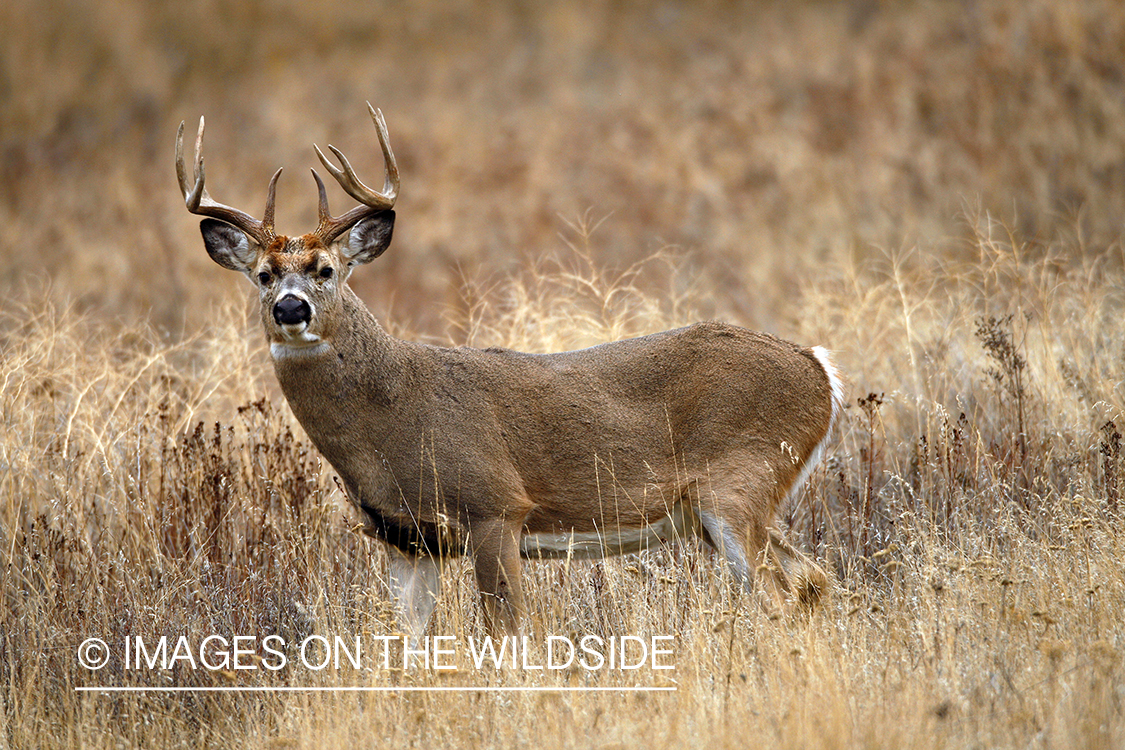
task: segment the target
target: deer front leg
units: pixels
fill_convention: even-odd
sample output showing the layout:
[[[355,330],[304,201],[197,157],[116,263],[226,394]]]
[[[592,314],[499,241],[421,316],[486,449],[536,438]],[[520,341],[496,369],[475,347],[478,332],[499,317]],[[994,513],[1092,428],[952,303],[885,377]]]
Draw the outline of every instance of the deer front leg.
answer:
[[[520,536],[523,521],[500,518],[480,521],[473,524],[469,531],[469,540],[474,562],[474,566],[487,627],[492,635],[518,635],[520,620],[523,614],[523,602],[521,581]]]
[[[389,585],[399,625],[410,638],[413,645],[417,645],[420,641],[435,607],[440,590],[440,562],[429,555],[410,555],[388,545]]]

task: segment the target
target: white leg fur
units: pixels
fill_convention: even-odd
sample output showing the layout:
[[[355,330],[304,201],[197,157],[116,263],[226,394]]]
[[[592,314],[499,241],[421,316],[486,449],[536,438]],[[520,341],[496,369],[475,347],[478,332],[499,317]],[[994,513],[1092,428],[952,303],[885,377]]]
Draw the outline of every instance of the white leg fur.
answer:
[[[409,556],[397,549],[390,547],[388,556],[389,568],[389,585],[398,621],[404,632],[416,643],[421,639],[437,602],[440,591],[440,563],[430,556]]]
[[[711,512],[701,511],[699,515],[702,524],[714,545],[727,564],[731,572],[749,594],[753,591],[753,578],[749,563],[744,546],[729,524]]]

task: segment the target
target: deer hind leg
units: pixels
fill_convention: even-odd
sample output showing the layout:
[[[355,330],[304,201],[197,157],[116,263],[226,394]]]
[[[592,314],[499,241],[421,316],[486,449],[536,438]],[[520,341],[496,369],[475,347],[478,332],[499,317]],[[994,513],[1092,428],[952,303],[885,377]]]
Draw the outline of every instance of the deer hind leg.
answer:
[[[388,561],[390,590],[399,625],[415,645],[420,641],[436,605],[440,589],[440,561],[428,555],[409,555],[393,547],[389,547]]]
[[[828,586],[827,576],[812,560],[788,543],[776,529],[767,525],[778,503],[770,495],[768,488],[773,486],[772,480],[767,478],[757,482],[740,482],[733,487],[724,488],[724,497],[739,497],[738,503],[714,501],[699,514],[708,541],[723,557],[732,573],[748,593],[757,593],[762,604],[768,609],[776,605],[792,602],[807,606],[814,606]]]
[[[513,522],[506,519],[494,519],[475,523],[470,527],[468,538],[474,561],[474,567],[487,627],[491,633],[498,636],[518,634],[520,621],[524,610],[521,581],[520,536],[523,521]]]
[[[786,541],[776,528],[768,528],[769,542],[768,549],[763,551],[763,555],[767,556],[772,567],[782,572],[788,583],[789,597],[799,604],[810,608],[816,606],[828,589],[829,579],[825,571],[809,557]]]
[[[779,569],[772,567],[764,556],[768,549],[768,537],[764,527],[758,528],[748,521],[732,519],[728,514],[722,514],[713,508],[700,513],[702,525],[706,533],[705,538],[719,553],[724,559],[730,572],[748,594],[757,595],[761,604],[768,609],[774,604],[784,600],[788,585]]]

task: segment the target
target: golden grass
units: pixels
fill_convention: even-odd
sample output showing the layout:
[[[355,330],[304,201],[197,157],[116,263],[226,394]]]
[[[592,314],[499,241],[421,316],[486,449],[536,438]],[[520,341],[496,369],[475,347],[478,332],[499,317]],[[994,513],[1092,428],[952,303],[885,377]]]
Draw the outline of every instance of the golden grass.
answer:
[[[712,746],[776,745],[785,747],[1114,746],[1121,741],[1121,608],[1125,602],[1119,505],[1121,458],[1116,430],[1120,363],[1104,356],[1107,344],[1121,352],[1119,274],[1097,267],[1045,276],[1042,259],[1026,260],[1005,241],[981,236],[981,263],[942,275],[940,294],[928,277],[895,278],[895,266],[831,281],[810,291],[824,324],[878,341],[883,358],[870,357],[861,346],[839,349],[840,362],[859,384],[896,383],[897,389],[849,410],[838,449],[787,519],[791,535],[832,565],[839,586],[815,614],[774,619],[735,595],[714,555],[693,544],[600,563],[531,563],[526,568],[532,634],[674,635],[674,672],[478,671],[464,657],[464,640],[482,631],[470,567],[461,560],[450,564],[432,633],[455,636],[462,645],[459,672],[311,670],[292,664],[283,671],[124,670],[119,656],[98,673],[81,669],[75,657],[80,641],[95,635],[117,646],[127,637],[281,636],[292,644],[309,635],[365,637],[396,632],[387,597],[382,549],[359,533],[332,476],[302,438],[288,411],[257,391],[266,377],[253,326],[231,323],[195,339],[168,345],[144,327],[111,328],[54,308],[15,310],[5,319],[1,409],[8,429],[2,442],[3,648],[6,735],[9,745],[343,747],[358,743],[481,745]],[[667,299],[629,286],[630,275],[611,278],[578,253],[572,264],[500,282],[461,310],[475,336],[493,343],[540,341],[552,348],[665,327],[679,320]],[[78,686],[676,686],[675,693],[127,694],[75,694]],[[1007,279],[1011,309],[1034,315],[982,324],[977,311],[995,310],[988,278]],[[1016,434],[1016,394],[1001,368],[1022,360],[1025,433]],[[248,317],[227,309],[224,320]]]
[[[115,316],[149,315],[171,331],[203,324],[209,306],[234,294],[238,281],[218,282],[175,188],[172,146],[178,122],[208,116],[207,164],[212,195],[249,211],[260,211],[271,172],[283,165],[277,226],[284,232],[302,232],[315,221],[311,143],[340,145],[365,176],[380,174],[379,154],[363,100],[383,108],[404,176],[394,254],[356,283],[380,313],[392,308],[431,336],[441,333],[440,311],[420,301],[456,302],[461,272],[511,272],[554,247],[564,222],[589,211],[602,219],[599,260],[625,267],[668,245],[697,252],[718,304],[754,326],[785,329],[797,281],[833,261],[878,259],[877,249],[925,243],[964,260],[973,243],[960,217],[964,200],[1009,222],[1030,242],[1080,233],[1068,247],[1084,254],[1115,241],[1125,206],[1125,97],[1119,56],[1125,44],[1125,9],[1115,0],[983,0],[967,5],[929,2],[561,3],[536,11],[517,3],[413,3],[411,9],[360,0],[309,3],[287,0],[241,10],[212,0],[188,4],[11,0],[0,9],[0,25],[19,30],[1,49],[0,184],[19,188],[0,191],[0,243],[6,260],[0,291],[11,293],[50,269],[54,297]]]
[[[1121,441],[1125,345],[1122,247],[1125,11],[1115,2],[604,4],[569,2],[536,11],[522,5],[319,3],[280,2],[266,10],[227,4],[43,3],[15,0],[0,7],[0,25],[23,30],[0,46],[0,259],[0,662],[0,747],[542,747],[1118,747],[1125,743]],[[394,633],[383,549],[360,534],[332,476],[279,397],[244,285],[208,261],[173,183],[172,138],[179,120],[208,115],[208,179],[217,198],[253,211],[274,168],[329,141],[341,146],[365,176],[379,171],[363,99],[383,108],[404,179],[394,248],[354,277],[357,288],[394,333],[434,341],[546,351],[578,347],[718,316],[832,349],[851,385],[847,414],[827,463],[783,520],[789,536],[832,569],[838,586],[816,613],[773,618],[735,595],[713,554],[694,544],[603,562],[527,564],[530,634],[675,635],[674,672],[407,671],[125,670],[119,659],[92,673],[75,658],[82,640],[220,635],[369,636]],[[675,686],[675,693],[77,693],[76,686]],[[461,639],[482,634],[472,570],[458,560],[449,565],[431,632]],[[311,183],[287,170],[279,199],[282,230],[312,224]]]

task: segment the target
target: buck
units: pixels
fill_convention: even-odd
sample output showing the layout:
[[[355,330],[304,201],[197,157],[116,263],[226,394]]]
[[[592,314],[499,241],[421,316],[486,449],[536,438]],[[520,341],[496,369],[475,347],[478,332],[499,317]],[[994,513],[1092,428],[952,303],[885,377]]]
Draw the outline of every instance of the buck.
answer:
[[[386,332],[346,283],[354,268],[378,258],[391,242],[399,177],[382,114],[368,105],[385,161],[385,185],[380,193],[362,183],[341,151],[329,145],[343,169],[336,167],[314,143],[318,158],[339,184],[360,205],[337,217],[331,216],[323,180],[312,170],[319,196],[318,223],[313,232],[292,238],[274,230],[275,188],[281,169],[272,176],[262,220],[212,200],[205,187],[202,148],[204,121],[200,118],[192,180],[184,170],[182,122],[176,142],[176,168],[188,211],[205,217],[200,224],[206,251],[218,265],[245,274],[258,290],[261,317],[279,384],[298,421],[341,479],[348,498],[366,519],[365,531],[390,546],[389,582],[403,629],[419,637],[435,607],[443,558],[471,554],[487,626],[494,632],[517,633],[525,605],[521,587],[521,558],[591,557],[639,551],[695,534],[719,552],[740,584],[788,600],[815,602],[828,582],[824,572],[772,527],[780,506],[797,492],[823,453],[842,403],[841,379],[825,349],[802,347],[765,334],[713,321],[566,353],[531,354],[496,348],[445,348],[396,339]]]

